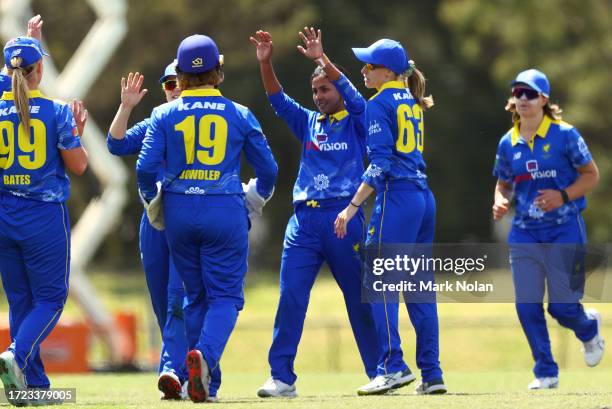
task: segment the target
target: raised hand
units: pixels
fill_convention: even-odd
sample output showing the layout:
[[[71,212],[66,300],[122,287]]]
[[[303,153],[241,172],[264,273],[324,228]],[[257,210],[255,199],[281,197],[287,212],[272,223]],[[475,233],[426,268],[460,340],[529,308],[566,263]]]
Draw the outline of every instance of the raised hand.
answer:
[[[320,29],[316,30],[312,27],[304,27],[303,31],[298,32],[298,34],[304,43],[306,49],[300,45],[297,46],[297,48],[302,54],[311,59],[315,60],[323,57],[324,52],[322,42],[322,34]]]
[[[141,101],[144,96],[148,91],[147,89],[140,90],[144,81],[144,76],[137,72],[135,73],[130,72],[128,75],[127,80],[124,76],[121,80],[121,104],[128,108],[132,108],[136,106]]]
[[[27,36],[37,39],[38,41],[42,41],[42,29],[43,21],[41,15],[37,15],[33,17],[28,21],[27,32]]]
[[[79,136],[83,136],[84,129],[88,118],[88,113],[87,109],[85,109],[83,101],[73,99],[70,103],[70,108],[73,114],[76,124]]]
[[[256,46],[256,52],[257,58],[259,62],[269,61],[272,55],[273,50],[273,46],[272,37],[269,32],[261,30],[257,30],[254,36],[250,36],[250,42]]]

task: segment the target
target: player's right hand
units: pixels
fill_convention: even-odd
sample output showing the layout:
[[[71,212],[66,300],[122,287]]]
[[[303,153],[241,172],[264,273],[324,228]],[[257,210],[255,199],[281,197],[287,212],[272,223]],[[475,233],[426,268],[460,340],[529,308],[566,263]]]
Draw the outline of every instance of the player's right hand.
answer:
[[[139,104],[144,96],[148,91],[147,89],[141,90],[144,80],[144,76],[138,72],[134,73],[130,72],[128,75],[127,80],[124,76],[121,80],[121,103],[124,107],[128,108],[132,108]]]
[[[503,198],[494,202],[492,209],[493,215],[493,219],[496,221],[502,219],[504,215],[508,212],[510,205],[509,199]]]
[[[43,21],[41,15],[37,15],[33,17],[28,21],[27,32],[27,36],[37,39],[38,41],[42,41],[42,31]]]
[[[272,55],[273,50],[273,46],[272,37],[270,33],[262,30],[257,30],[255,35],[250,37],[250,42],[256,46],[256,55],[259,62],[269,61]]]

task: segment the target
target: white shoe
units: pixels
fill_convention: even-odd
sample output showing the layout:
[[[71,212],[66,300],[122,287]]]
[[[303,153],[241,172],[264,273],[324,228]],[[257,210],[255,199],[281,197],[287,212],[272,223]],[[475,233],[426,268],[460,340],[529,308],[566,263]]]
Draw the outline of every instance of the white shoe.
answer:
[[[10,399],[9,392],[12,390],[25,390],[27,386],[25,380],[24,376],[16,361],[14,354],[10,351],[4,351],[0,356],[0,379],[4,385],[4,389],[7,401],[16,406],[23,406],[28,404],[28,401]]]
[[[257,394],[260,398],[275,397],[284,397],[293,398],[297,397],[297,394],[295,385],[289,385],[271,377],[265,382],[263,386],[258,389]]]
[[[183,400],[183,387],[178,377],[175,373],[171,372],[162,372],[158,379],[158,388],[161,393],[161,400]]]
[[[558,382],[558,377],[543,377],[541,378],[537,378],[532,381],[528,386],[528,390],[551,389],[556,389],[558,386],[559,380]]]
[[[588,317],[597,321],[597,334],[590,340],[583,343],[584,359],[587,366],[593,367],[599,364],[604,355],[604,351],[605,343],[603,338],[600,334],[601,320],[601,316],[596,309],[587,309],[585,312]]]
[[[409,384],[415,380],[416,378],[408,368],[404,371],[399,371],[395,373],[386,375],[379,375],[377,376],[367,384],[361,387],[357,391],[358,395],[368,395],[383,394],[393,389],[400,388]]]
[[[208,403],[215,403],[219,402],[218,397],[216,396],[209,396],[206,401]]]

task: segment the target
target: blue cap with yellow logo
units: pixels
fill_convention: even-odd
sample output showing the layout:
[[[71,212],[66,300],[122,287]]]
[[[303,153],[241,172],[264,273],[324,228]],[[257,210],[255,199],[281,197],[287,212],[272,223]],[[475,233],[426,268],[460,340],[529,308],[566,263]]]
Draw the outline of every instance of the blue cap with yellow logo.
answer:
[[[176,71],[177,59],[174,59],[171,63],[167,65],[165,69],[164,74],[159,80],[159,82],[163,84],[170,76],[175,76],[177,75]]]
[[[177,65],[180,71],[188,73],[200,73],[208,71],[214,68],[221,63],[220,55],[216,44],[210,37],[203,35],[196,34],[185,38],[179,45],[177,53]]]
[[[6,66],[12,69],[20,67],[23,68],[33,64],[40,60],[43,55],[48,55],[43,49],[40,43],[37,39],[30,37],[16,37],[16,38],[9,40],[4,47],[4,57]],[[20,57],[22,60],[20,65],[13,66],[11,61],[14,57]]]
[[[400,75],[409,69],[409,56],[400,43],[396,41],[388,39],[381,39],[366,48],[351,48],[356,57],[362,62],[377,65],[381,65]]]
[[[536,69],[529,69],[519,73],[516,78],[516,79],[511,82],[511,86],[513,87],[518,84],[525,84],[537,91],[547,98],[550,96],[550,85],[546,75],[542,72]]]

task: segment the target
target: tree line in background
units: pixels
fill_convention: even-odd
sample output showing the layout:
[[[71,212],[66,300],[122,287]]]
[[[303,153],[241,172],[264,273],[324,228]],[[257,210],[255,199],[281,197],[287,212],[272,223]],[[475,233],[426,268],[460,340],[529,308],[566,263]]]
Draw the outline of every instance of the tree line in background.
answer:
[[[131,71],[143,72],[149,93],[133,114],[133,122],[140,121],[165,99],[157,81],[183,38],[197,32],[214,38],[225,57],[223,94],[249,107],[261,123],[281,169],[274,198],[264,210],[269,231],[263,266],[273,271],[278,268],[285,225],[292,212],[291,195],[300,155],[300,144],[281,120],[276,118],[263,91],[254,49],[247,39],[260,27],[274,35],[274,66],[286,92],[307,107],[314,110],[309,81],[314,65],[297,52],[298,30],[307,25],[322,29],[325,51],[331,59],[348,69],[352,81],[367,98],[373,94],[363,86],[359,64],[349,48],[368,45],[381,37],[399,40],[428,79],[428,89],[437,103],[426,115],[425,152],[430,182],[438,203],[436,240],[440,242],[473,241],[492,241],[491,203],[495,180],[490,174],[499,137],[511,126],[510,115],[504,111],[510,81],[522,70],[534,66],[547,73],[551,82],[551,99],[564,109],[564,119],[577,127],[585,137],[601,170],[599,189],[590,195],[586,217],[591,241],[608,242],[612,240],[612,213],[608,208],[612,195],[610,182],[611,164],[607,154],[612,146],[610,134],[612,127],[610,88],[612,53],[612,0],[432,0],[428,1],[386,0],[378,3],[367,0],[317,0],[301,2],[290,0],[175,0],[132,0],[128,2],[128,34],[84,102],[102,129],[108,128],[119,104],[119,79]],[[44,35],[55,64],[62,68],[96,19],[94,13],[84,1],[40,0],[33,2],[33,10],[45,18]],[[138,226],[142,209],[137,197],[133,157],[126,161],[131,170],[129,203],[122,219],[99,253],[98,260],[111,268],[138,266]],[[94,177],[73,179],[72,214],[77,217],[90,198],[99,194]]]

